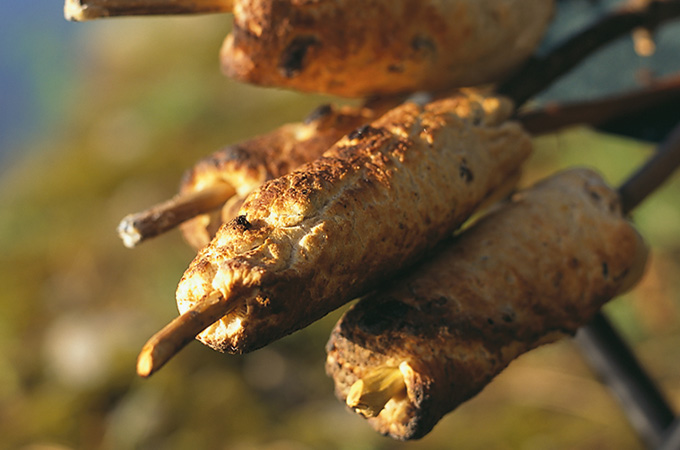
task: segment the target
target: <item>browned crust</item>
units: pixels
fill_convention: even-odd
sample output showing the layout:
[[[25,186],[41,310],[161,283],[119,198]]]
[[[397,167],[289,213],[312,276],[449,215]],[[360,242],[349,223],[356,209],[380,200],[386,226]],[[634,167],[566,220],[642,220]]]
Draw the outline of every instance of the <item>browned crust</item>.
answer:
[[[199,215],[183,223],[181,229],[184,237],[191,246],[198,250],[208,244],[222,224],[234,218],[244,198],[256,188],[266,181],[288,173],[300,166],[317,158],[343,136],[358,127],[376,118],[380,113],[380,109],[372,109],[360,107],[322,105],[312,112],[304,122],[286,124],[268,133],[225,148],[201,160],[185,175],[180,188],[180,195],[190,194],[218,184],[227,184],[233,187],[236,193],[235,197],[224,205],[219,212]]]
[[[405,361],[412,370],[406,378],[408,397],[400,407],[400,415],[389,410],[368,421],[377,431],[402,440],[419,438],[428,433],[441,417],[478,392],[518,355],[564,334],[570,334],[589,320],[603,304],[640,277],[646,254],[637,233],[621,216],[618,195],[593,171],[577,169],[565,172],[513,197],[512,201],[486,216],[475,226],[447,245],[394,288],[382,291],[360,301],[338,322],[327,346],[327,371],[335,382],[337,396],[344,401],[351,386],[357,379],[377,367],[396,367]]]
[[[219,290],[228,303],[232,291],[240,287],[252,288],[253,295],[240,300],[243,305],[199,335],[201,341],[220,351],[241,352],[253,350],[308,324],[368,289],[378,281],[406,266],[463,222],[487,194],[517,170],[530,153],[531,140],[516,123],[506,122],[512,110],[510,102],[469,92],[422,107],[409,103],[396,108],[370,125],[361,128],[342,139],[319,159],[287,175],[269,181],[250,195],[241,209],[239,218],[224,225],[210,245],[203,249],[185,273],[178,287],[177,298],[180,311],[184,311],[214,290]]]
[[[532,54],[542,37],[552,16],[553,0],[318,0],[313,2],[296,0],[242,0],[235,3],[233,30],[224,43],[221,53],[223,71],[229,76],[245,82],[353,97],[479,85],[501,79]]]

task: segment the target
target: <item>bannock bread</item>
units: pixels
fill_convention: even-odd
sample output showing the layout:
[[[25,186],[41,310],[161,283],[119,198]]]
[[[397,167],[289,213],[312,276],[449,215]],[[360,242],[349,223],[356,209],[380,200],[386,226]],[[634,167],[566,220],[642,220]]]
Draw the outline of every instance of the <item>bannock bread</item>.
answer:
[[[595,173],[586,169],[571,169],[516,195],[446,244],[392,288],[379,290],[359,301],[338,322],[327,345],[326,371],[333,378],[337,397],[366,418],[376,430],[399,440],[416,439],[428,433],[443,416],[479,392],[516,357],[540,345],[573,333],[592,318],[605,302],[633,285],[641,276],[645,265],[647,250],[640,236],[621,214],[618,195]]]
[[[228,147],[200,161],[185,175],[180,188],[180,195],[188,195],[222,183],[232,186],[235,195],[219,210],[214,213],[200,215],[185,222],[180,225],[184,238],[196,251],[209,243],[221,225],[236,217],[242,203],[251,192],[265,182],[288,173],[302,165],[318,158],[342,137],[353,130],[377,118],[379,110],[366,107],[359,107],[322,105],[310,114],[305,121],[284,125],[271,132]]]
[[[476,86],[501,80],[535,51],[553,15],[554,0],[235,0],[234,5],[234,28],[224,43],[220,55],[223,72],[234,79],[250,83],[352,97],[390,94],[423,90],[432,91],[464,86]]]
[[[508,121],[514,107],[506,99],[465,91],[459,95],[422,106],[407,102],[343,138],[317,160],[279,178],[267,182],[247,197],[236,218],[222,226],[213,241],[200,251],[180,281],[176,297],[181,316],[150,340],[140,356],[140,373],[155,369],[155,349],[163,347],[165,356],[178,350],[170,342],[181,322],[192,322],[188,327],[204,343],[219,351],[242,353],[257,349],[314,321],[407,266],[460,225],[493,190],[518,171],[531,152],[531,139],[516,122]]]
[[[119,223],[118,232],[126,246],[133,247],[145,240],[163,233],[179,225],[186,240],[196,251],[208,244],[222,224],[234,218],[247,195],[266,181],[290,172],[304,163],[314,160],[347,133],[373,120],[389,108],[392,102],[374,102],[370,105],[358,107],[323,105],[314,110],[304,121],[286,124],[268,133],[229,146],[201,160],[184,174],[179,193],[170,199],[140,212],[128,215]]]

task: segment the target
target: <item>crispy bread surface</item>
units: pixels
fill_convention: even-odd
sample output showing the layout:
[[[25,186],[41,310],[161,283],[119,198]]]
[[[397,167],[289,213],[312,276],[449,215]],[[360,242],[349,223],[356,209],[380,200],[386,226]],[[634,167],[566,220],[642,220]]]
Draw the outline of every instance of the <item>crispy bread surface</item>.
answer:
[[[379,114],[379,110],[361,107],[322,105],[310,114],[304,122],[286,124],[269,133],[227,147],[201,160],[185,175],[179,192],[183,194],[199,191],[219,183],[226,183],[234,188],[235,194],[224,206],[221,210],[210,214],[202,214],[185,222],[180,226],[185,240],[194,248],[198,250],[206,246],[215,235],[221,225],[235,217],[245,197],[266,181],[283,175],[302,165],[319,157],[344,135],[376,118]]]
[[[368,420],[377,431],[400,440],[420,438],[429,432],[443,416],[477,393],[517,356],[537,346],[574,332],[590,320],[603,304],[641,277],[647,253],[638,234],[621,215],[618,196],[594,172],[584,169],[574,169],[555,176],[513,197],[511,201],[496,209],[471,228],[452,240],[393,288],[377,292],[354,305],[337,324],[327,346],[326,372],[334,379],[338,398],[345,401],[352,384],[377,367],[400,367],[408,394],[397,400],[390,400],[380,414]]]
[[[220,351],[241,352],[253,350],[305,326],[353,298],[364,293],[379,281],[410,265],[427,250],[458,227],[490,192],[518,169],[531,152],[531,140],[517,123],[506,121],[513,109],[511,103],[503,99],[482,96],[470,91],[422,107],[410,102],[394,109],[370,125],[362,127],[343,138],[320,158],[287,175],[268,181],[247,198],[236,219],[225,224],[210,245],[201,250],[180,281],[177,292],[178,305],[181,313],[216,290],[238,307],[198,335],[201,341]]]
[[[353,97],[479,85],[500,80],[532,54],[543,36],[553,14],[554,0],[236,0],[234,11],[234,29],[225,41],[220,54],[224,74],[245,82]]]

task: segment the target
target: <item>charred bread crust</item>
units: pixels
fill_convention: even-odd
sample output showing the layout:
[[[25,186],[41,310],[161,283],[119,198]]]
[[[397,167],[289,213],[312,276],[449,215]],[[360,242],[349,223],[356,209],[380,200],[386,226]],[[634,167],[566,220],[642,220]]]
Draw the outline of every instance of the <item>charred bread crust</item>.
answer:
[[[240,211],[248,226],[232,221],[225,224],[210,245],[201,250],[184,275],[177,289],[177,301],[181,313],[209,293],[219,290],[228,302],[239,292],[248,292],[235,299],[241,306],[205,330],[197,338],[216,350],[231,352],[250,351],[303,327],[364,292],[377,282],[408,265],[463,222],[487,194],[518,169],[531,153],[531,139],[517,123],[507,121],[513,108],[509,101],[468,92],[422,107],[410,102],[394,109],[368,126],[361,127],[343,138],[320,158],[291,173],[267,182],[248,197]]]
[[[233,31],[224,42],[220,55],[223,72],[234,79],[250,83],[355,97],[479,85],[500,80],[531,55],[540,41],[552,17],[554,0],[368,0],[241,0],[235,2]]]
[[[641,274],[646,256],[638,234],[622,216],[618,196],[595,172],[574,168],[517,195],[446,245],[393,288],[377,292],[354,305],[338,322],[327,345],[326,371],[335,381],[336,395],[344,402],[351,384],[376,367],[396,367],[405,361],[408,367],[405,378],[408,394],[401,404],[393,405],[368,421],[377,431],[401,440],[416,439],[426,435],[443,416],[477,393],[517,356],[539,345],[573,333],[590,320],[603,304],[629,285],[631,274],[637,280]]]
[[[203,214],[185,222],[180,226],[185,239],[196,251],[208,244],[222,224],[234,218],[243,199],[251,192],[266,181],[290,172],[294,169],[317,158],[348,132],[376,118],[380,111],[368,108],[344,106],[338,107],[326,104],[319,107],[311,113],[304,122],[286,124],[269,133],[227,147],[200,161],[189,171],[185,174],[180,189],[181,193],[195,192],[218,183],[225,183],[234,187],[235,197],[223,207],[221,213]]]

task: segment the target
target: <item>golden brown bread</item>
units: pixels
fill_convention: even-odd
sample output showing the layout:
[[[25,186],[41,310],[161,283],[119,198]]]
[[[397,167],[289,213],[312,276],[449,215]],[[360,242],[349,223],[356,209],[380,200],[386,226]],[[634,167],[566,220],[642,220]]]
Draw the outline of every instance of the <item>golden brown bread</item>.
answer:
[[[234,5],[234,28],[221,49],[222,70],[230,77],[250,83],[353,97],[479,85],[500,80],[532,54],[540,41],[553,14],[554,0],[235,0]]]
[[[618,195],[595,173],[585,169],[573,169],[553,177],[515,196],[449,243],[392,288],[379,291],[359,301],[338,322],[327,345],[326,372],[335,380],[336,396],[363,411],[376,431],[401,440],[421,438],[446,414],[477,393],[516,357],[537,346],[574,332],[590,320],[604,303],[636,282],[641,277],[647,252],[639,235],[621,215]],[[358,394],[390,375],[391,390],[378,401]]]
[[[410,102],[395,108],[376,121],[345,136],[319,159],[289,174],[267,182],[248,197],[236,218],[224,225],[210,245],[201,250],[180,281],[177,291],[178,306],[183,317],[207,298],[215,302],[212,314],[222,306],[230,312],[199,334],[198,339],[219,351],[244,352],[261,347],[314,321],[408,265],[463,222],[494,188],[516,172],[531,150],[531,140],[518,124],[507,120],[513,110],[510,102],[501,98],[484,96],[471,91],[421,107]]]
[[[381,114],[382,106],[378,108],[322,105],[310,114],[304,122],[286,124],[269,133],[232,145],[201,160],[185,175],[180,188],[180,196],[186,196],[222,184],[229,185],[235,194],[219,211],[199,215],[181,224],[182,233],[189,244],[197,250],[208,244],[222,224],[234,218],[246,196],[266,181],[281,176],[306,163],[315,160],[343,136],[353,130],[377,118]]]

